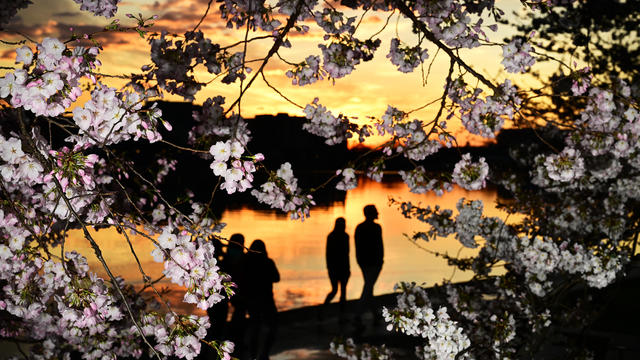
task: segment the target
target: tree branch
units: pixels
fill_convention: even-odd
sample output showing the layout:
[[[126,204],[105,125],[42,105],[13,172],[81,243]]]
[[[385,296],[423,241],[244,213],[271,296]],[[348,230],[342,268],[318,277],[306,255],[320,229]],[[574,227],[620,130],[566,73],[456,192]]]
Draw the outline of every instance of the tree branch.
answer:
[[[394,2],[397,9],[404,15],[411,20],[416,27],[424,34],[426,39],[433,43],[440,49],[441,49],[452,59],[484,84],[495,91],[499,88],[482,75],[477,72],[467,64],[447,46],[437,39],[433,33],[428,29],[423,21],[419,20],[412,10],[401,0],[398,0]]]

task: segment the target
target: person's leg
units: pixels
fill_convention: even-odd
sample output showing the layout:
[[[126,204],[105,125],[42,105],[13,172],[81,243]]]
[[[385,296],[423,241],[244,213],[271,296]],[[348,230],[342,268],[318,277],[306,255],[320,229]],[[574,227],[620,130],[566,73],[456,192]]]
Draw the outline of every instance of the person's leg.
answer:
[[[363,277],[364,283],[362,293],[360,298],[363,302],[367,300],[373,296],[373,288],[374,284],[377,279],[377,274],[375,274],[375,268],[367,266],[362,268]]]
[[[380,316],[380,310],[376,307],[375,302],[373,298],[373,292],[374,286],[378,278],[381,271],[381,266],[377,267],[371,267],[371,279],[370,277],[371,284],[371,290],[370,297],[368,302],[369,310],[372,312],[374,324],[378,324],[381,319]]]
[[[231,303],[234,307],[230,324],[229,325],[229,335],[230,340],[234,342],[236,351],[234,351],[234,355],[238,355],[241,354],[240,349],[245,349],[245,336],[247,328],[247,308],[245,302],[240,300]]]
[[[346,276],[345,276],[339,281],[340,289],[340,303],[342,304],[346,302],[346,288],[349,277],[348,275]]]
[[[266,331],[264,339],[264,344],[259,357],[260,360],[268,360],[270,351],[275,341],[276,336],[277,332],[277,311],[274,304],[273,309],[269,310],[265,315],[264,324],[266,328]]]
[[[343,277],[344,278],[340,280],[340,290],[339,311],[339,322],[343,322],[344,320],[344,316],[346,305],[346,288],[349,277],[348,273],[347,275]]]
[[[373,289],[376,282],[381,272],[382,265],[379,266],[376,266],[371,268],[371,279],[370,277],[371,285],[371,296],[373,296]]]
[[[369,302],[372,295],[373,286],[371,268],[369,267],[361,267],[363,278],[364,283],[363,288],[356,313],[357,314],[355,319],[356,323],[361,323],[361,318],[363,314],[369,307]]]
[[[258,309],[254,309],[251,307],[249,307],[249,314],[248,339],[249,355],[251,360],[255,359],[257,358],[260,342],[260,336],[262,319],[262,315]]]
[[[325,299],[324,304],[326,304],[330,303],[335,296],[338,290],[338,279],[337,277],[330,274],[331,290],[327,295]]]

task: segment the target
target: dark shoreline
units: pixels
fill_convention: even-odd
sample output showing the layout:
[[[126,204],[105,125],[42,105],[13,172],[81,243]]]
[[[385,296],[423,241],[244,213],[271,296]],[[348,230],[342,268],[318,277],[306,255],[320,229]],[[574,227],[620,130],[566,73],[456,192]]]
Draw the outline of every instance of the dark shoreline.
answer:
[[[414,338],[386,329],[387,325],[379,314],[379,320],[375,323],[372,314],[366,312],[362,317],[362,322],[357,322],[355,315],[361,306],[360,300],[347,300],[344,321],[340,321],[339,303],[335,302],[325,305],[308,306],[279,312],[278,317],[278,329],[275,343],[272,352],[271,360],[298,359],[319,360],[339,358],[329,353],[330,342],[336,337],[352,338],[356,344],[363,344],[380,345],[384,343],[393,350],[395,359],[406,359],[413,358],[415,346],[421,343],[422,339]],[[395,307],[397,292],[375,296],[373,301],[377,309],[384,307]]]

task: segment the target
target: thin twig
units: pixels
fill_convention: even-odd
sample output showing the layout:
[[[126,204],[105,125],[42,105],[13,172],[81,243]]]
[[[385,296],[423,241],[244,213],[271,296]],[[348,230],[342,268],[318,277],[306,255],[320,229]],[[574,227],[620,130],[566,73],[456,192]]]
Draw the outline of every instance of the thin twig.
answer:
[[[291,100],[280,91],[269,83],[266,78],[264,74],[264,72],[261,73],[262,77],[262,78],[266,85],[276,92],[279,95],[284,99],[293,105],[299,108],[304,109],[304,107],[298,104]]]
[[[192,31],[194,33],[204,20],[208,14],[209,11],[213,0],[209,0],[205,12],[201,18]]]
[[[242,97],[261,72],[263,71],[269,60],[277,51],[283,43],[286,35],[294,25],[301,10],[304,0],[298,0],[295,10],[289,18],[287,22],[280,35],[276,39],[273,45],[264,59],[260,67],[254,75],[250,80],[242,91],[240,95],[229,107],[224,113],[223,115],[225,115],[231,111],[241,100]]]
[[[385,23],[382,28],[375,33],[368,38],[370,39],[374,39],[372,38],[380,34],[387,26],[391,18],[395,13],[395,8],[389,15],[386,20]]]
[[[92,247],[96,256],[102,265],[111,280],[113,286],[121,298],[131,320],[145,343],[157,358],[161,360],[161,357],[147,339],[140,325],[136,319],[130,306],[116,278],[112,273],[103,256],[100,247],[93,238],[84,222],[73,206],[63,190],[63,187],[55,176],[51,178],[55,184],[56,190],[66,205],[73,216],[78,222],[82,228],[85,239],[87,239]],[[23,137],[28,143],[31,148],[31,155],[37,158],[43,167],[49,168],[50,164],[44,156],[39,151],[29,134],[23,119],[21,109],[17,109],[20,129]]]
[[[413,22],[414,25],[424,34],[426,39],[433,43],[445,52],[449,57],[453,59],[475,77],[487,86],[495,91],[499,88],[482,75],[477,72],[462,60],[459,56],[454,53],[454,51],[440,41],[435,36],[426,26],[424,22],[420,21],[411,9],[400,0],[394,2],[398,10]]]
[[[210,152],[206,150],[202,150],[191,148],[185,147],[175,144],[172,143],[163,139],[161,139],[160,142],[181,150],[197,153],[208,153]]]

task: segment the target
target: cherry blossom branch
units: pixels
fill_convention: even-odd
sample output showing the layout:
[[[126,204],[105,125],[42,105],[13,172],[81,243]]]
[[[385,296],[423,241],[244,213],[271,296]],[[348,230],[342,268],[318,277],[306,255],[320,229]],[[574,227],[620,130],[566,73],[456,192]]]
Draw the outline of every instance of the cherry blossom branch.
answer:
[[[148,346],[157,358],[161,360],[160,356],[149,342],[144,335],[142,328],[136,319],[130,306],[116,278],[112,273],[103,256],[100,247],[93,238],[84,222],[71,203],[64,191],[62,186],[57,178],[53,175],[52,179],[56,186],[56,190],[68,208],[80,225],[83,231],[84,236],[89,242],[94,251],[96,257],[102,265],[105,271],[111,280],[113,286],[121,298],[131,320],[142,338],[144,343]],[[35,144],[29,135],[24,122],[22,114],[23,109],[17,109],[18,117],[18,121],[23,138],[27,140],[28,144],[31,149],[31,155],[37,158],[43,167],[50,168],[50,165],[46,158],[40,153]]]
[[[204,14],[203,15],[192,31],[193,32],[195,32],[204,20],[208,14],[213,0],[209,0],[207,4],[207,7]]]
[[[189,217],[185,215],[167,201],[161,193],[153,183],[147,179],[134,168],[130,166],[129,167],[130,171],[131,171],[138,176],[141,180],[145,182],[150,186],[152,187],[152,188],[160,199],[170,208],[187,220],[189,223],[193,224],[193,222]]]
[[[286,96],[279,90],[268,82],[264,74],[264,72],[261,72],[262,78],[266,85],[279,95],[284,99],[293,105],[299,108],[304,109],[304,107],[298,104],[291,100]]]
[[[416,27],[425,35],[425,38],[441,49],[451,58],[455,60],[458,64],[466,69],[470,73],[484,84],[495,91],[498,91],[498,87],[472,68],[457,55],[448,47],[435,37],[435,35],[426,27],[425,23],[419,20],[411,9],[401,0],[397,0],[393,2],[399,11],[404,15],[411,20]]]
[[[129,246],[130,250],[134,257],[140,272],[142,274],[143,284],[143,289],[146,289],[147,287],[151,287],[158,297],[165,305],[168,309],[175,317],[176,315],[175,311],[171,307],[169,303],[163,298],[155,287],[155,283],[159,282],[164,276],[164,275],[158,279],[152,282],[150,276],[148,276],[142,267],[141,263],[134,249],[131,241],[126,231],[118,221],[115,221],[115,225],[122,233],[126,240]],[[115,217],[109,209],[111,215],[115,220]]]
[[[261,35],[263,36],[258,36],[250,38],[247,40],[241,40],[226,46],[222,47],[220,47],[220,50],[223,51],[228,49],[233,48],[239,45],[252,42],[256,40],[261,40],[273,38],[276,36],[272,35]]]
[[[182,146],[172,143],[163,139],[159,140],[159,142],[161,142],[177,149],[190,152],[197,153],[209,153],[209,151],[205,150],[196,149]]]
[[[224,116],[228,113],[238,104],[245,93],[257,77],[259,73],[263,71],[269,60],[277,51],[284,42],[284,38],[294,25],[300,13],[302,6],[305,2],[304,0],[298,0],[294,11],[288,20],[285,26],[279,35],[276,39],[273,45],[265,57],[260,67],[241,92],[240,96],[235,100],[223,114]]]
[[[370,40],[384,31],[388,25],[390,20],[393,15],[395,15],[395,8],[387,17],[385,23],[382,27],[381,29],[380,29],[375,33],[369,37]]]

